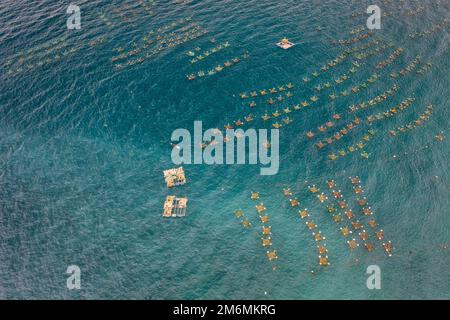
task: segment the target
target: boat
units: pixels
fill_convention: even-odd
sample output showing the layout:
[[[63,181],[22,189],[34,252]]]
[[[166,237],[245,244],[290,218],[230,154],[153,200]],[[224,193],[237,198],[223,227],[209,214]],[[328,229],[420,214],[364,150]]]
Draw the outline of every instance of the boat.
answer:
[[[307,220],[306,225],[310,231],[311,230],[312,230],[316,228],[318,226],[312,221],[308,221]]]
[[[333,180],[327,180],[327,184],[330,189],[335,187],[335,181]]]
[[[384,239],[384,231],[381,229],[375,232],[375,234],[377,239],[381,241],[382,240]]]
[[[368,235],[366,231],[365,230],[361,230],[363,231],[359,232],[359,234],[358,234],[361,240],[363,241],[367,241],[368,239]]]
[[[375,220],[374,219],[370,219],[372,220],[369,220],[367,224],[372,228],[376,228],[377,226],[377,224]]]
[[[347,243],[350,249],[352,249],[352,250],[357,248],[358,246],[359,248],[359,245],[355,239],[350,239],[352,240],[347,241]]]
[[[267,251],[267,257],[269,260],[270,261],[278,259],[277,253],[276,250],[272,250],[274,251]]]
[[[388,255],[388,256],[392,256],[393,252],[393,248],[394,249],[392,244],[391,241],[390,241],[383,243],[382,246],[385,251]]]
[[[314,145],[319,149],[323,149],[321,148],[325,147],[325,143],[321,141],[320,141]]]
[[[346,217],[350,220],[352,220],[354,217],[353,211],[350,209],[346,211],[345,212]]]
[[[295,198],[291,199],[289,199],[290,203],[292,207],[297,207],[299,205],[299,201]]]
[[[299,211],[299,216],[303,219],[307,217],[309,217],[309,213],[307,209],[306,209]]]
[[[282,125],[277,122],[273,124],[272,123],[273,128],[278,129],[282,127]]]
[[[264,226],[263,225],[262,230],[263,235],[270,235],[271,233],[271,226]]]
[[[265,247],[270,246],[272,245],[271,238],[269,237],[265,238],[261,238],[262,240],[262,246]]]
[[[317,197],[321,203],[322,203],[328,199],[326,195],[323,193],[321,193],[321,194],[317,196]]]
[[[351,234],[352,232],[346,225],[345,227],[341,227],[340,230],[341,234],[346,237],[347,236]]]
[[[286,117],[282,119],[285,124],[287,125],[291,123],[292,122],[294,121],[288,117]]]
[[[258,200],[259,198],[259,192],[251,192],[251,199],[254,200]]]
[[[234,215],[238,218],[240,218],[244,215],[242,210],[238,209],[240,210],[236,210],[234,213]]]
[[[308,131],[306,134],[306,136],[310,139],[314,137],[314,133],[312,131]]]

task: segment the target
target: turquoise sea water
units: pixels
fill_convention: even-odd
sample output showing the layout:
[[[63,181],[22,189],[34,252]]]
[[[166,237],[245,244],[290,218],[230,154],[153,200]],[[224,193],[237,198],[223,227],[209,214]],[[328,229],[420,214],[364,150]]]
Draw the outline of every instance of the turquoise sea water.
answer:
[[[205,128],[221,127],[252,112],[256,117],[306,100],[314,94],[313,86],[343,74],[351,67],[352,57],[314,80],[310,74],[351,46],[334,46],[330,40],[351,38],[350,30],[365,27],[368,1],[234,1],[146,2],[150,15],[138,1],[81,1],[82,30],[66,30],[66,2],[46,0],[38,4],[22,1],[1,1],[0,13],[0,299],[80,299],[411,299],[450,298],[450,251],[444,247],[450,244],[449,192],[448,91],[450,85],[449,28],[412,40],[407,34],[425,30],[450,15],[449,1],[374,2],[391,15],[382,18],[382,28],[375,35],[352,46],[362,45],[377,37],[396,46],[362,61],[362,67],[336,93],[364,81],[377,71],[381,78],[366,90],[330,101],[327,93],[320,93],[316,106],[292,113],[293,123],[281,129],[280,172],[274,176],[260,176],[258,166],[225,166],[185,165],[188,184],[168,191],[161,171],[172,167],[170,137],[175,128],[192,128],[194,120],[202,120]],[[326,190],[326,179],[334,179],[350,204],[356,204],[347,178],[358,174],[379,225],[396,248],[393,257],[387,257],[378,241],[372,254],[361,248],[351,252],[326,210],[306,189],[312,183]],[[417,101],[402,113],[371,125],[378,132],[366,149],[370,159],[363,160],[358,152],[332,163],[326,155],[357,141],[369,127],[364,123],[335,145],[318,151],[304,134],[329,120],[334,112],[343,115],[335,128],[339,128],[353,118],[347,106],[369,100],[397,83],[402,87],[397,95],[380,104],[357,113],[360,118],[392,107],[411,95]],[[134,66],[116,70],[111,60],[117,47],[132,48],[132,43],[140,44],[145,33],[189,16],[209,33]],[[283,196],[282,188],[289,186],[307,208],[326,237],[330,267],[318,269],[315,240]],[[273,245],[280,257],[275,264],[269,263],[261,246],[260,224],[249,191],[259,191],[271,220]],[[295,83],[294,96],[272,107],[259,97],[257,107],[251,110],[238,94],[288,83]],[[65,49],[75,48],[74,53],[59,57],[53,51],[44,58],[33,52],[32,63],[20,61],[22,52],[63,36]],[[169,193],[189,197],[187,218],[162,219],[162,204]],[[209,68],[248,51],[248,59],[213,76],[188,81],[185,75]],[[434,105],[433,116],[420,127],[392,139],[386,131],[416,119],[429,103]],[[434,65],[423,75],[413,73],[393,80],[388,75],[405,67],[417,54]],[[187,52],[198,47],[206,49],[228,40],[231,46],[191,66]],[[382,269],[382,290],[366,289],[366,268],[374,263]],[[82,290],[66,289],[66,268],[73,263],[81,268]],[[389,66],[378,71],[373,66],[386,58],[398,46],[406,51]],[[240,207],[254,227],[244,230],[232,213]],[[298,45],[286,52],[273,44],[285,36]],[[441,143],[434,140],[439,131],[448,137]],[[426,8],[415,16],[407,13],[421,6]],[[270,128],[260,120],[254,127]],[[312,82],[303,84],[304,75]],[[95,46],[91,41],[105,39]],[[120,12],[135,12],[121,17]]]

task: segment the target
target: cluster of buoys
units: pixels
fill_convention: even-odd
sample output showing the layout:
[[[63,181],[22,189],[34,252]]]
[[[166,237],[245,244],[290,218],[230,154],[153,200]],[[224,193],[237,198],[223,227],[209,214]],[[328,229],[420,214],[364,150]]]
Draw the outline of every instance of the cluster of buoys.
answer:
[[[356,35],[356,36],[349,39],[346,39],[332,40],[332,44],[336,45],[340,45],[342,46],[346,45],[350,45],[358,42],[368,38],[374,34],[374,32],[372,31],[368,31],[368,32]]]
[[[271,227],[268,223],[269,223],[269,217],[266,212],[267,208],[261,203],[255,206],[255,207],[259,216],[260,220],[262,224],[262,236],[261,238],[263,248],[272,248]],[[269,261],[272,261],[278,259],[277,251],[274,249],[266,251],[266,256]],[[255,201],[259,199],[259,193],[255,192],[251,192],[251,199]]]
[[[308,229],[311,233],[313,237],[317,244],[318,254],[318,262],[319,266],[327,266],[330,264],[327,253],[328,253],[325,241],[327,239],[323,236],[322,232],[318,230],[318,225],[311,218],[308,210],[306,208],[297,212],[302,220],[306,219],[305,224]],[[297,198],[293,197],[290,188],[284,188],[283,191],[284,197],[288,198],[291,208],[297,209],[300,204]]]
[[[287,115],[294,111],[298,111],[304,108],[314,105],[318,100],[318,96],[313,96],[309,98],[310,102],[306,100],[299,104],[295,105],[291,107],[286,107],[281,110],[283,111],[277,110],[268,114],[267,110],[264,115],[260,116],[262,121],[267,122],[273,118],[276,122],[272,123],[272,127],[276,129],[283,127],[283,125],[288,125],[294,121]],[[248,114],[250,115],[245,116],[243,121],[240,119],[232,122],[233,124],[229,123],[224,126],[225,129],[233,129],[235,125],[237,127],[241,127],[249,123],[254,122],[255,118],[253,114]],[[279,123],[277,119],[284,114],[286,116],[281,119],[281,123]]]
[[[267,209],[262,202],[255,206],[262,225],[261,230],[261,242],[264,249],[270,249],[266,251],[266,256],[269,261],[273,261],[278,259],[277,251],[272,248],[272,241],[271,234],[272,236],[271,227],[269,224],[269,216],[265,213]],[[234,212],[235,217],[239,220],[242,227],[247,229],[252,227],[252,224],[249,219],[245,217],[243,210],[239,209]],[[251,200],[256,201],[260,199],[260,193],[252,190],[250,197]],[[273,265],[273,270],[277,269]]]
[[[290,91],[289,91],[284,94],[285,95],[279,94],[275,99],[271,97],[267,100],[267,104],[269,105],[273,105],[277,103],[281,102],[285,100],[285,98],[289,98],[293,97],[294,94]],[[249,107],[254,107],[256,106],[256,102],[254,101],[252,101],[249,103]]]
[[[313,71],[311,74],[312,77],[319,77],[320,73],[324,73],[328,71],[337,66],[343,62],[354,53],[366,50],[371,47],[380,43],[380,39],[374,39],[367,43],[349,48],[347,48],[341,53],[334,58],[330,60],[328,60],[325,64],[320,67],[319,71]],[[305,82],[309,82],[310,80],[308,77],[304,77],[303,80]],[[315,90],[320,91],[321,86],[315,88],[317,89]]]
[[[311,139],[312,138],[317,134],[326,132],[327,131],[335,126],[335,122],[334,121],[342,119],[340,118],[342,117],[338,114],[333,114],[332,116],[332,120],[328,120],[328,121],[321,125],[317,128],[317,132],[315,133],[312,131],[308,131],[306,134],[307,138]]]
[[[351,94],[357,94],[360,90],[368,88],[370,85],[378,81],[379,79],[379,75],[377,74],[373,74],[372,76],[367,79],[367,80],[360,84],[355,86],[352,86],[350,90],[345,90],[341,92],[340,96],[347,96]],[[334,94],[329,95],[330,100],[335,100],[339,97],[336,93],[332,93]]]
[[[372,47],[373,46],[380,44],[382,40],[380,37],[376,37],[366,43],[361,44],[356,46],[350,47],[345,49],[344,52],[345,54],[349,55],[353,53],[355,53],[359,51],[364,51]]]
[[[372,129],[369,129],[366,134],[362,136],[361,140],[354,144],[350,145],[346,148],[343,148],[339,150],[335,153],[336,152],[333,152],[328,155],[328,159],[332,161],[334,161],[340,158],[344,158],[348,155],[352,154],[358,150],[363,150],[372,139],[376,132]],[[369,154],[365,151],[361,152],[361,157],[366,160],[369,156]]]
[[[196,48],[195,51],[193,51],[189,51],[188,50],[187,55],[193,58],[190,60],[191,64],[194,64],[200,61],[202,61],[206,58],[227,48],[230,47],[230,43],[227,41],[225,42],[220,44],[213,47],[202,52],[197,54],[196,51],[198,52],[200,48]]]
[[[318,142],[314,145],[319,149],[323,149],[325,146],[330,145],[337,141],[338,141],[343,137],[347,135],[355,128],[359,125],[360,125],[361,121],[360,119],[356,117],[356,118],[352,120],[348,123],[342,128],[334,134],[333,135]]]
[[[156,4],[155,1],[156,0],[146,0],[148,1],[142,0],[138,0],[138,2],[150,16],[151,15],[154,13],[151,8],[150,6],[154,6]]]
[[[361,60],[366,59],[368,58],[376,55],[379,54],[385,50],[394,46],[394,44],[392,43],[385,43],[367,52],[363,52],[355,53],[354,56],[356,59]]]
[[[427,36],[431,36],[430,35],[439,31],[442,31],[448,26],[449,20],[447,17],[440,22],[435,24],[429,28],[421,32],[415,32],[410,34],[409,37],[412,39],[419,38]]]
[[[138,19],[139,15],[135,8],[131,7],[128,3],[126,3],[113,8],[99,14],[100,19],[109,27],[113,26],[119,18],[122,22],[134,24]],[[151,9],[149,5],[155,5],[154,1],[148,1],[140,0],[136,2],[138,2],[145,12],[149,15],[153,15],[155,13]]]
[[[96,47],[97,45],[104,44],[107,42],[107,38],[105,37],[99,37],[93,40],[89,41],[89,45],[92,47]]]
[[[235,217],[238,219],[239,219],[241,225],[245,228],[250,228],[252,225],[250,221],[245,216],[244,212],[240,209],[234,212]]]
[[[416,16],[424,12],[426,8],[423,6],[418,6],[417,8],[413,9],[409,9],[406,13],[407,16]]]
[[[20,63],[23,63],[29,60],[42,57],[51,54],[55,51],[59,50],[68,45],[67,40],[67,36],[62,36],[47,41],[44,43],[40,44],[26,50],[23,50],[16,54],[14,57],[15,60]],[[13,63],[12,58],[6,58],[5,67]]]
[[[153,40],[147,39],[141,47],[137,47],[127,52],[122,52],[120,55],[110,58],[113,63],[119,60],[125,60],[123,62],[115,64],[115,69],[121,69],[139,64],[149,59],[151,59],[168,50],[198,38],[207,33],[207,31],[200,26],[192,24],[188,28],[180,30],[180,33],[172,32],[169,36],[157,37],[156,44]],[[138,58],[126,60],[131,56],[139,56]],[[152,44],[154,44],[152,49]]]
[[[259,91],[259,96],[264,96],[268,94],[269,93],[273,95],[274,94],[278,93],[278,95],[275,99],[271,97],[267,100],[267,104],[272,105],[276,104],[277,102],[281,102],[285,100],[285,98],[290,98],[294,95],[292,91],[286,91],[287,89],[291,89],[295,86],[289,82],[285,87],[284,85],[272,88],[267,90],[265,89]],[[258,91],[252,91],[249,95],[245,92],[240,94],[241,99],[248,99],[249,97],[254,98],[258,97]],[[252,100],[253,101],[250,101],[248,105],[252,108],[257,106],[257,105],[256,101]]]
[[[433,112],[433,107],[432,105],[428,105],[425,110],[416,120],[412,121],[405,125],[397,128],[394,130],[389,130],[389,135],[392,136],[397,136],[398,134],[405,133],[423,125],[424,123],[428,121],[431,116]]]
[[[137,43],[132,43],[131,48],[127,51],[122,47],[118,47],[112,50],[120,55],[111,57],[111,61],[114,62],[118,60],[125,59],[130,56],[136,55],[138,53],[143,49],[147,49],[151,45],[156,43],[160,41],[164,42],[165,38],[176,36],[177,32],[173,31],[169,33],[168,31],[181,27],[178,31],[181,32],[187,31],[191,28],[197,26],[196,22],[190,23],[192,21],[191,16],[187,18],[183,18],[168,24],[166,24],[156,29],[152,29],[144,34],[142,38],[142,43],[140,47]]]
[[[433,139],[434,140],[432,140],[425,144],[420,146],[419,148],[412,149],[408,149],[408,151],[403,152],[400,154],[394,154],[391,159],[400,160],[406,157],[407,158],[411,158],[411,156],[417,153],[421,152],[425,150],[430,150],[430,149],[434,144],[443,142],[445,140],[445,136],[443,132],[442,131],[435,135]]]
[[[356,73],[361,66],[361,64],[356,61],[352,63],[352,67],[346,72],[345,72],[341,75],[333,79],[334,83],[330,82],[326,82],[322,84],[320,84],[314,87],[314,89],[318,92],[320,92],[325,89],[330,89],[338,86],[344,83],[345,83],[345,81],[349,80],[351,76],[347,74],[352,74]]]
[[[344,52],[332,59],[327,61],[325,64],[320,67],[320,71],[313,71],[311,74],[312,77],[318,77],[320,74],[320,72],[324,73],[328,71],[342,63],[344,61],[345,61],[349,54]],[[302,80],[305,82],[309,82],[309,78],[306,77]]]
[[[397,105],[397,106],[391,108],[385,111],[370,115],[366,118],[367,124],[371,124],[377,121],[386,119],[394,116],[400,112],[405,110],[411,106],[415,101],[416,99],[412,97],[408,97]]]
[[[348,225],[340,228],[341,233],[345,238],[351,235],[355,232],[364,245],[364,247],[368,252],[372,252],[374,248],[373,244],[369,242],[369,237],[367,232],[363,227],[363,225],[355,216],[352,209],[348,207],[348,205],[342,194],[341,190],[337,189],[336,182],[333,180],[327,180],[327,185],[332,195],[336,202],[334,203],[330,201],[332,203],[327,206],[327,210],[331,213],[335,214],[334,219],[338,223],[342,221],[343,214],[347,219],[351,226],[350,228]],[[347,244],[350,250],[353,250],[359,247],[358,241],[354,238],[347,240]]]
[[[241,56],[238,56],[228,60],[222,64],[220,64],[213,68],[209,70],[205,71],[206,70],[201,70],[196,73],[192,73],[187,75],[187,79],[191,81],[196,79],[197,78],[201,78],[209,76],[212,76],[223,71],[224,70],[228,68],[236,65],[240,62],[249,58],[249,56],[248,51]]]
[[[416,69],[421,62],[421,58],[418,54],[405,68],[402,69],[398,72],[394,72],[390,74],[391,79],[392,78],[396,78],[400,76],[405,76],[407,75]]]
[[[360,196],[365,192],[363,188],[360,183],[360,179],[357,177],[349,177],[350,182],[353,186],[353,190],[357,198],[357,203],[361,209],[361,213],[366,217],[370,217],[370,219],[367,223],[370,228],[374,230],[374,234],[377,240],[382,241],[382,246],[384,250],[388,255],[388,256],[392,256],[394,247],[390,241],[384,241],[384,232],[381,228],[377,230],[378,226],[377,221],[373,218],[374,213],[372,209],[369,205],[366,197]]]
[[[432,67],[432,63],[431,62],[427,62],[427,63],[418,68],[419,69],[415,72],[418,74],[422,75],[429,71]]]
[[[290,81],[288,84],[275,86],[269,89],[262,89],[250,91],[250,93],[244,92],[240,93],[239,95],[241,99],[255,98],[259,96],[265,96],[268,94],[273,95],[279,93],[285,92],[285,91],[293,89],[295,87]]]
[[[355,35],[360,33],[364,31],[365,30],[367,29],[365,27],[362,27],[353,29],[349,32],[351,35]]]
[[[15,76],[28,71],[31,71],[39,67],[45,66],[52,63],[59,62],[83,48],[81,46],[69,43],[66,36],[59,37],[42,44],[21,52],[14,57],[7,58],[4,67],[8,69],[5,74]]]
[[[314,194],[316,198],[321,204],[325,206],[327,210],[331,215],[332,220],[339,226],[342,222],[342,216],[336,207],[329,198],[325,192],[320,192],[320,190],[317,186],[313,185],[308,187],[309,191]],[[342,198],[340,191],[333,191],[333,196],[337,197],[338,203],[339,208],[344,209],[346,208],[346,202]],[[342,236],[347,237],[352,234],[351,228],[345,225],[342,227],[340,227],[340,232]],[[359,246],[358,242],[354,239],[352,239],[347,241],[349,248],[353,250]],[[334,180],[328,180],[327,183],[330,189],[334,188],[335,184]],[[350,221],[353,219],[353,215],[351,216],[347,216]]]
[[[392,52],[387,59],[383,60],[376,64],[375,68],[379,69],[384,68],[393,63],[404,51],[404,49],[402,48],[398,48]]]
[[[384,92],[371,99],[366,102],[359,103],[348,107],[350,113],[351,113],[374,106],[386,100],[390,97],[392,97],[397,94],[400,88],[399,85],[395,84],[393,86]]]

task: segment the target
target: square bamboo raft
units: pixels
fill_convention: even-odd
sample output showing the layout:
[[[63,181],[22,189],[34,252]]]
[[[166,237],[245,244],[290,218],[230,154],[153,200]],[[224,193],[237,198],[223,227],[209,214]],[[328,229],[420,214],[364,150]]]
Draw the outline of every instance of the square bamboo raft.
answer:
[[[182,166],[178,168],[176,168],[163,171],[165,180],[167,185],[167,187],[171,188],[175,186],[184,185],[186,182],[185,174]]]
[[[178,198],[174,196],[167,196],[164,206],[163,217],[169,218],[172,217],[185,217],[186,213],[187,203],[188,199],[186,198]]]
[[[292,47],[296,45],[295,44],[291,42],[286,38],[283,39],[275,45],[285,50],[292,48]]]

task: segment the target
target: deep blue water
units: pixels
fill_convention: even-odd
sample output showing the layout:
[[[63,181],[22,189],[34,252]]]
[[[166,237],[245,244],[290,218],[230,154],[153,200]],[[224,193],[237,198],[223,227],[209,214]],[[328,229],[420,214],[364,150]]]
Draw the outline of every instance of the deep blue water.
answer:
[[[450,16],[449,1],[374,2],[391,15],[382,18],[382,28],[368,39],[349,46],[334,46],[330,40],[352,38],[351,30],[365,26],[368,1],[192,1],[183,4],[167,1],[146,2],[151,14],[137,1],[81,1],[82,30],[66,30],[66,1],[34,1],[1,1],[0,15],[0,298],[105,299],[411,299],[450,298],[449,248],[450,242],[449,196],[448,89],[450,85],[449,28],[412,40],[407,34],[425,30]],[[194,120],[202,120],[205,128],[221,127],[252,112],[254,117],[304,101],[316,93],[320,99],[313,107],[291,113],[294,122],[280,130],[280,172],[273,176],[260,176],[258,166],[242,165],[226,166],[186,165],[187,185],[167,191],[161,171],[172,167],[170,135],[177,128],[192,128]],[[356,202],[347,178],[358,174],[379,225],[395,246],[394,256],[387,257],[378,241],[372,254],[361,248],[351,252],[326,210],[306,189],[312,183],[326,190],[326,179],[335,179],[350,205]],[[395,83],[402,87],[398,94],[384,102],[356,113],[360,118],[389,109],[408,97],[416,97],[415,103],[405,111],[371,125],[378,132],[366,147],[370,159],[362,159],[357,152],[333,163],[326,156],[360,140],[368,126],[365,122],[336,144],[318,151],[304,134],[329,120],[334,112],[342,115],[335,128],[340,128],[355,116],[347,113],[347,106],[369,100]],[[119,46],[128,51],[142,44],[144,34],[188,17],[209,32],[136,65],[117,70],[111,60]],[[315,80],[310,74],[348,48],[364,45],[376,37],[395,46],[363,60],[360,70],[334,92],[338,94],[379,72],[380,80],[361,92],[330,101],[328,92],[317,94],[312,88],[346,73],[355,59],[351,57]],[[327,239],[330,267],[318,269],[316,247],[309,231],[282,195],[282,188],[289,186],[309,211]],[[260,243],[260,225],[249,191],[259,191],[271,219],[273,245],[279,256],[274,272]],[[258,106],[251,110],[238,93],[282,85],[294,82],[293,97],[270,107],[263,98],[256,98]],[[165,219],[161,217],[164,198],[170,193],[189,197],[187,218]],[[249,58],[215,75],[188,81],[185,75],[213,67],[247,51]],[[393,138],[386,132],[417,118],[429,103],[434,105],[432,117],[420,127]],[[428,72],[391,79],[389,74],[406,66],[417,55],[433,65]],[[199,47],[204,51],[228,40],[231,46],[192,65],[186,53]],[[72,292],[66,288],[66,268],[75,263],[82,271],[82,290]],[[382,269],[382,290],[367,290],[365,269],[374,263]],[[405,52],[388,67],[377,71],[373,66],[401,46]],[[41,54],[34,49],[61,37],[62,49]],[[240,207],[254,226],[244,230],[232,213]],[[273,44],[285,36],[298,45],[286,52]],[[426,9],[413,17],[407,13],[423,5]],[[257,120],[254,128],[269,128],[270,124]],[[441,131],[448,137],[441,143],[434,138]],[[305,75],[312,81],[303,84]]]

